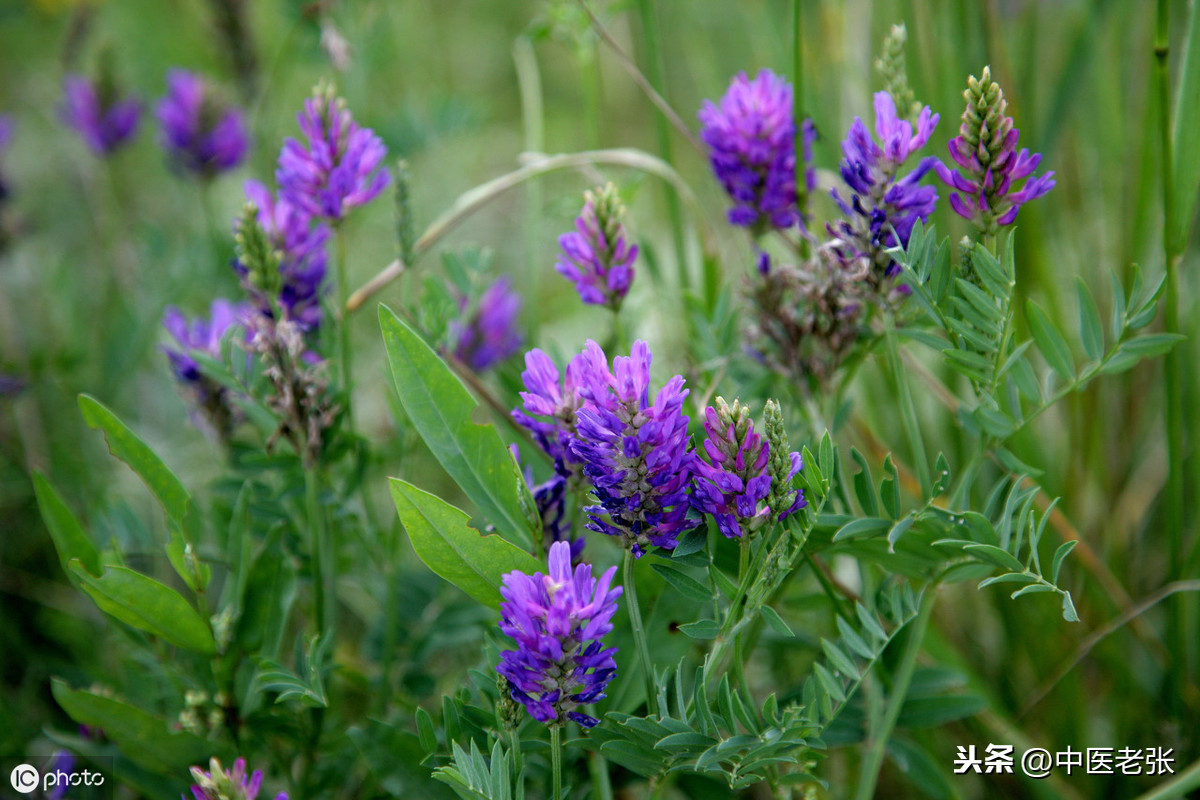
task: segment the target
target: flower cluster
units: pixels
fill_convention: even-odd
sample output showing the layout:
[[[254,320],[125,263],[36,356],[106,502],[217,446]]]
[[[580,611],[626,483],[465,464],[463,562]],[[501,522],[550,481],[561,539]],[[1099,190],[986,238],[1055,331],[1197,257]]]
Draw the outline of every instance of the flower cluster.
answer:
[[[803,505],[803,495],[797,493],[789,506],[777,510],[768,503],[773,481],[782,479],[784,485],[790,485],[791,479],[800,469],[800,455],[796,452],[787,453],[789,468],[782,475],[772,469],[771,446],[754,429],[748,408],[735,399],[732,408],[719,396],[705,411],[705,439],[702,447],[709,460],[696,459],[696,489],[691,501],[697,509],[713,515],[722,534],[728,538],[741,538],[749,535],[774,519],[782,519]]]
[[[461,317],[450,324],[449,334],[452,351],[456,358],[478,373],[513,355],[521,347],[522,339],[516,324],[521,305],[521,297],[512,287],[507,277],[502,276],[485,290],[475,305],[470,307],[468,298],[464,296],[460,301]]]
[[[651,353],[645,341],[636,341],[629,357],[615,357],[611,372],[605,355],[598,343],[587,341],[578,390],[585,402],[578,410],[575,436],[569,446],[581,462],[600,505],[588,507],[589,529],[618,537],[639,558],[650,544],[669,549],[676,547],[678,535],[697,524],[687,516],[695,455],[690,451],[687,430],[689,418],[681,409],[688,393],[681,375],[670,378],[651,403],[649,393]]]
[[[162,131],[162,143],[172,163],[207,179],[238,166],[244,158],[249,146],[248,134],[240,111],[219,101],[214,92],[201,77],[185,70],[176,69],[168,73],[168,93],[158,104],[157,115]]]
[[[103,157],[109,155],[129,140],[136,132],[140,121],[141,107],[138,101],[132,97],[120,98],[110,80],[102,80],[96,84],[81,75],[71,75],[64,80],[64,101],[61,111],[64,122],[78,133],[88,147],[97,155]]]
[[[1007,102],[1000,87],[991,77],[990,68],[985,66],[980,77],[970,76],[963,96],[967,103],[958,135],[949,141],[948,150],[958,169],[953,169],[939,162],[936,167],[939,177],[951,188],[950,203],[956,213],[978,226],[985,234],[994,235],[998,229],[1013,222],[1021,205],[1048,193],[1056,184],[1053,171],[1037,176],[1032,176],[1042,158],[1041,154],[1030,154],[1027,149],[1016,150],[1020,132],[1006,112]],[[1018,190],[1015,184],[1026,179],[1024,185]]]
[[[630,287],[634,276],[633,265],[638,253],[638,246],[627,243],[622,221],[625,211],[614,185],[610,183],[593,191],[585,192],[585,204],[575,223],[575,230],[558,237],[562,253],[554,269],[574,283],[583,303],[607,306],[615,311],[619,309]]]
[[[933,186],[922,186],[918,183],[937,162],[933,157],[924,158],[908,175],[898,179],[898,172],[908,157],[927,143],[940,118],[926,106],[920,112],[915,126],[898,116],[893,98],[886,92],[877,92],[874,98],[875,129],[879,142],[874,141],[861,119],[856,117],[842,146],[844,156],[840,172],[851,194],[844,199],[835,188],[831,195],[846,217],[828,226],[830,234],[838,239],[836,245],[848,265],[862,263],[863,277],[877,289],[885,278],[895,277],[900,268],[885,250],[898,245],[906,245],[916,221],[926,221],[936,207],[937,191]]]
[[[221,343],[231,329],[238,325],[249,325],[251,314],[249,307],[235,304],[225,299],[218,299],[212,302],[209,318],[199,317],[191,321],[175,306],[168,307],[163,313],[163,326],[174,340],[176,346],[163,348],[176,378],[187,393],[204,420],[221,439],[227,438],[238,418],[238,414],[230,402],[227,390],[202,372],[193,354],[200,353],[219,359]]]
[[[503,576],[500,630],[516,641],[517,649],[502,652],[497,671],[508,681],[512,699],[522,703],[537,721],[560,727],[568,718],[589,729],[599,721],[577,709],[605,698],[604,690],[616,673],[615,648],[604,648],[600,639],[612,629],[611,621],[623,588],[610,586],[616,567],[609,568],[598,580],[592,577],[592,565],[581,564],[572,569],[571,546],[561,541],[550,546],[547,574],[537,573],[531,576],[516,570]]]
[[[209,772],[193,765],[190,770],[194,782],[191,789],[194,800],[257,800],[263,777],[260,769],[247,776],[245,759],[241,758],[236,759],[231,770],[226,770],[216,758],[210,759]],[[282,792],[275,796],[275,800],[288,800],[287,794]],[[188,800],[185,795],[182,800]]]
[[[352,209],[373,200],[387,185],[390,175],[384,170],[376,171],[387,154],[387,148],[374,132],[357,124],[341,99],[334,97],[331,88],[319,87],[313,96],[307,99],[297,119],[306,144],[290,137],[286,140],[279,157],[276,175],[282,195],[291,203],[315,217],[323,217],[337,225]]]
[[[569,476],[577,472],[580,460],[569,447],[575,435],[578,411],[584,402],[578,391],[586,361],[585,353],[578,355],[569,362],[562,378],[552,359],[544,351],[535,348],[525,354],[526,370],[521,374],[526,391],[521,392],[522,407],[512,410],[512,417],[532,435],[535,441],[551,458],[559,475]]]
[[[700,136],[709,149],[711,165],[718,179],[735,204],[727,214],[731,224],[748,227],[760,232],[772,228],[788,229],[802,222],[797,200],[795,138],[796,130],[793,115],[793,90],[787,82],[765,68],[752,81],[742,72],[736,77],[718,105],[706,100],[698,116],[703,125]],[[811,145],[815,137],[815,130],[807,120],[803,124],[804,164],[811,162]],[[806,167],[807,190],[815,187],[815,174]]]
[[[326,247],[330,232],[327,225],[314,223],[311,215],[281,196],[277,197],[264,185],[256,181],[246,181],[244,188],[247,199],[257,210],[257,219],[271,244],[279,254],[279,281],[277,300],[282,312],[309,333],[320,325],[322,284],[327,270]],[[233,265],[240,275],[246,276],[247,268],[240,260]],[[259,297],[259,305],[269,312],[271,306],[266,298]]]

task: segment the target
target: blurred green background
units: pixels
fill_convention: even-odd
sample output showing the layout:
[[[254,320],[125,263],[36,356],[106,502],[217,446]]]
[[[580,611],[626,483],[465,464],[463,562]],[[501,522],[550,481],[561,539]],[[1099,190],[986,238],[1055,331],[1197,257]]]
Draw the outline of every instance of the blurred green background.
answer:
[[[596,40],[575,3],[370,0],[337,3],[247,2],[258,90],[241,96],[229,43],[214,22],[214,3],[119,0],[84,4],[6,1],[0,5],[0,110],[15,117],[15,139],[0,163],[13,194],[3,213],[12,240],[0,255],[0,373],[24,380],[24,391],[0,398],[0,753],[20,753],[45,727],[68,724],[48,693],[50,675],[81,684],[107,657],[95,607],[67,585],[37,511],[29,474],[44,472],[101,535],[137,543],[154,519],[151,501],[131,473],[107,457],[101,439],[81,423],[74,398],[86,390],[111,407],[153,445],[190,486],[200,487],[220,473],[217,447],[190,425],[161,350],[161,310],[170,303],[196,315],[216,296],[234,296],[230,225],[242,201],[242,179],[271,180],[282,137],[297,134],[293,115],[318,78],[333,77],[356,117],[410,163],[418,232],[469,187],[516,167],[523,149],[563,152],[599,147],[635,147],[659,153],[656,112],[611,50]],[[958,123],[966,77],[990,63],[1028,148],[1042,152],[1059,185],[1018,217],[1018,289],[1073,329],[1076,275],[1087,281],[1106,315],[1111,272],[1128,284],[1134,263],[1155,280],[1163,271],[1152,3],[1111,0],[849,1],[804,3],[804,107],[817,124],[816,163],[836,170],[842,136],[856,114],[871,122],[871,93],[882,87],[871,64],[891,24],[907,22],[909,75],[918,98],[943,116],[928,151],[941,156]],[[1061,499],[1054,529],[1085,542],[1063,583],[1074,592],[1082,623],[1066,626],[1055,607],[961,584],[938,609],[929,652],[961,667],[990,708],[942,728],[916,734],[946,772],[957,744],[1004,742],[1049,748],[1174,746],[1178,768],[1197,758],[1200,696],[1177,697],[1164,678],[1170,662],[1161,604],[1104,639],[1042,698],[1088,636],[1179,575],[1168,559],[1160,502],[1167,475],[1160,359],[1114,378],[1104,378],[1049,412],[1014,444],[1019,458],[1044,470],[1043,486]],[[63,75],[90,68],[108,48],[121,81],[152,109],[174,65],[201,71],[248,107],[254,143],[248,164],[204,188],[167,170],[149,112],[135,144],[106,163],[94,158],[58,117]],[[598,310],[581,308],[571,287],[552,272],[557,234],[568,229],[594,174],[556,173],[484,208],[443,242],[447,249],[474,242],[494,249],[496,270],[511,273],[526,297],[522,320],[531,344],[569,353],[606,321]],[[752,0],[654,3],[667,99],[691,127],[703,98],[717,99],[738,70],[787,72],[791,59],[791,3]],[[414,435],[394,425],[373,303],[355,318],[359,428],[379,446],[372,474],[421,474],[420,464],[398,462]],[[664,275],[675,272],[668,208],[658,183],[622,173],[635,234]],[[359,286],[393,257],[393,210],[381,199],[350,221],[351,285]],[[1130,785],[1076,775],[1042,789],[1005,778],[955,779],[962,796],[1124,797]],[[1180,269],[1184,409],[1189,431],[1198,420],[1195,276],[1200,258],[1194,226]],[[629,313],[641,333],[682,355],[679,313],[643,278],[632,290]],[[702,157],[672,131],[672,162],[702,200],[706,225],[720,227],[725,203]],[[869,366],[860,377],[855,411],[884,443],[904,441],[879,377]],[[961,465],[971,444],[932,392],[917,402],[932,447]],[[610,3],[599,12],[624,52],[648,68],[641,3]],[[526,125],[513,51],[529,41],[542,91],[538,125]],[[749,248],[735,235],[721,232],[722,269],[729,286],[751,264]],[[1184,540],[1194,544],[1200,473],[1186,449]],[[348,70],[335,70],[321,44],[322,24],[339,32],[351,49]],[[1188,3],[1171,4],[1171,71],[1177,83]],[[887,769],[880,796],[954,796],[930,782],[920,792]],[[944,202],[934,221],[954,241],[969,231]],[[378,297],[396,303],[419,285],[405,279]],[[1194,665],[1197,634],[1187,631]]]

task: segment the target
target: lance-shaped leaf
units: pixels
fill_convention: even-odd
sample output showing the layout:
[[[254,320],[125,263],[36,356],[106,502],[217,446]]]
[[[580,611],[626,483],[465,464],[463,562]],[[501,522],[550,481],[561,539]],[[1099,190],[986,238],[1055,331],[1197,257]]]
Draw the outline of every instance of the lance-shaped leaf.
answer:
[[[480,516],[492,524],[503,537],[524,547],[531,545],[530,524],[522,510],[522,494],[525,508],[537,507],[511,455],[493,425],[480,425],[470,419],[478,404],[460,380],[418,334],[386,306],[380,306],[379,317],[397,394],[408,416],[432,453],[478,509]]]
[[[71,559],[78,559],[91,574],[100,574],[100,553],[71,510],[61,498],[51,484],[39,473],[35,472],[33,478],[37,502],[43,518],[50,533],[64,571],[71,576],[68,566]]]
[[[496,535],[481,535],[468,524],[469,518],[466,513],[435,496],[399,479],[391,478],[390,485],[399,516],[419,557],[436,574],[461,589],[473,598],[496,609],[501,601],[499,589],[504,574],[517,569],[528,574],[546,570],[546,566],[520,548]]]
[[[203,655],[213,655],[216,651],[215,642],[206,622],[187,601],[173,589],[149,577],[123,566],[107,566],[100,577],[92,576],[76,558],[70,562],[70,570],[81,580],[84,589],[93,599],[101,610],[118,620],[159,637],[170,643]]]

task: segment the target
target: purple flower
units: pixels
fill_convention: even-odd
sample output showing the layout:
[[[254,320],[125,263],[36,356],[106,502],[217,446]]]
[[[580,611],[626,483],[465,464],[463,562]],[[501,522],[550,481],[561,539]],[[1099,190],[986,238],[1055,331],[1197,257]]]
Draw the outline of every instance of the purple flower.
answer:
[[[234,168],[242,162],[248,149],[249,142],[241,112],[234,107],[220,104],[212,90],[199,75],[175,68],[168,73],[168,92],[158,105],[157,114],[162,130],[162,144],[172,162],[205,178],[211,178],[217,174]]]
[[[992,81],[989,68],[985,66],[979,79],[970,76],[964,97],[967,101],[959,134],[948,142],[949,152],[958,169],[952,169],[939,161],[936,166],[939,177],[955,191],[950,194],[950,204],[956,213],[975,224],[986,234],[994,234],[998,228],[1013,223],[1021,205],[1046,194],[1056,185],[1052,171],[1039,176],[1032,175],[1042,159],[1041,154],[1030,154],[1027,149],[1016,150],[1020,132],[1006,113],[1007,102],[999,85]],[[1018,190],[1017,183],[1026,181]]]
[[[706,100],[698,116],[703,126],[699,137],[709,146],[711,165],[718,179],[735,203],[727,214],[731,224],[762,230],[771,227],[788,229],[801,221],[797,200],[792,86],[769,70],[763,68],[752,82],[743,72],[735,78],[718,106]],[[815,137],[815,130],[807,119],[803,124],[804,162],[811,162],[811,144]],[[809,191],[815,186],[815,173],[807,167],[806,181]]]
[[[194,800],[256,800],[262,783],[262,772],[256,769],[252,775],[246,776],[246,760],[240,757],[235,760],[232,770],[225,770],[216,758],[210,758],[210,768],[207,772],[196,766],[190,768],[191,775],[196,782],[191,788]],[[287,794],[282,792],[277,795],[275,800],[288,800]],[[189,800],[184,794],[183,800]]]
[[[515,570],[503,576],[500,630],[516,641],[517,649],[503,652],[496,671],[510,683],[512,699],[522,703],[533,717],[543,723],[561,727],[567,717],[590,729],[599,721],[576,710],[580,707],[604,699],[604,690],[616,673],[615,648],[604,648],[600,639],[612,629],[611,621],[623,588],[610,586],[617,567],[610,567],[598,581],[593,577],[591,564],[579,564],[572,572],[570,544],[559,541],[550,547],[548,573],[529,575]]]
[[[305,100],[304,110],[296,116],[307,145],[288,137],[279,156],[276,177],[283,195],[293,204],[315,217],[323,217],[337,224],[353,209],[374,199],[388,183],[389,175],[385,170],[375,171],[387,154],[387,148],[372,130],[358,126],[340,99],[334,99],[329,91],[319,90],[316,95]]]
[[[670,379],[651,403],[649,396],[649,369],[652,356],[645,341],[636,341],[631,356],[614,358],[612,372],[599,345],[589,340],[585,349],[578,391],[586,402],[577,412],[577,429],[569,448],[583,463],[583,472],[591,481],[599,505],[588,507],[589,529],[621,538],[638,558],[649,544],[669,549],[676,547],[678,535],[697,524],[687,517],[690,487],[695,455],[688,450],[688,417],[681,410],[688,391],[680,374]]]
[[[278,301],[288,318],[296,322],[307,332],[315,330],[321,323],[320,297],[327,266],[326,244],[330,233],[328,226],[321,224],[314,225],[311,215],[291,203],[281,195],[277,199],[266,186],[256,181],[247,181],[244,185],[245,196],[258,210],[257,219],[273,245],[281,255],[280,267],[281,286]],[[235,262],[235,268],[243,277],[246,271],[244,265]]]
[[[565,378],[561,379],[557,367],[545,352],[535,348],[525,354],[526,370],[521,374],[526,390],[520,393],[523,405],[511,412],[514,419],[531,433],[535,441],[554,461],[556,472],[567,478],[581,461],[570,449],[570,441],[574,438],[577,412],[585,402],[578,392],[586,359],[584,354],[577,355],[566,367]]]
[[[14,129],[14,124],[11,115],[5,114],[0,114],[0,151],[6,150],[11,141]]]
[[[521,296],[513,290],[507,276],[500,276],[481,296],[477,305],[468,311],[467,298],[462,297],[459,310],[465,312],[463,316],[450,324],[449,333],[453,355],[476,372],[481,372],[512,355],[521,347],[522,339],[516,325],[521,303]]]
[[[627,243],[622,218],[625,212],[614,186],[610,183],[594,192],[585,192],[585,204],[575,223],[576,230],[558,237],[562,253],[554,269],[574,283],[584,303],[605,306],[618,311],[630,287],[634,276],[633,265],[638,253],[638,247]]]
[[[937,191],[933,186],[922,186],[918,183],[937,162],[935,157],[924,158],[907,176],[897,179],[898,172],[908,157],[926,144],[939,120],[926,105],[919,114],[915,132],[911,123],[899,117],[891,94],[881,91],[874,95],[875,129],[880,143],[874,141],[861,119],[856,117],[843,144],[844,158],[841,165],[841,174],[850,191],[850,199],[844,199],[835,188],[831,194],[847,218],[829,225],[829,232],[842,240],[841,250],[847,259],[865,258],[871,264],[881,269],[885,277],[892,277],[899,272],[899,266],[884,251],[899,244],[906,245],[916,221],[926,221],[936,207]]]
[[[695,464],[696,472],[695,492],[692,497],[693,507],[713,515],[722,534],[729,538],[740,538],[756,530],[769,520],[770,510],[764,503],[770,492],[771,476],[767,473],[770,446],[755,432],[747,409],[735,400],[732,409],[718,396],[716,409],[712,405],[705,409],[705,439],[702,446],[709,462],[697,457]]]
[[[199,365],[189,354],[196,351],[219,358],[221,341],[230,328],[246,321],[248,310],[245,306],[236,305],[225,299],[217,299],[212,302],[209,320],[199,316],[190,322],[178,308],[170,306],[163,313],[163,325],[176,342],[179,349],[164,348],[178,381],[188,384],[196,384],[203,378]]]
[[[111,86],[96,85],[83,76],[71,75],[64,80],[64,102],[61,111],[65,123],[78,132],[88,147],[96,154],[103,157],[115,151],[135,134],[140,120],[141,108],[139,102],[132,98],[119,99]]]

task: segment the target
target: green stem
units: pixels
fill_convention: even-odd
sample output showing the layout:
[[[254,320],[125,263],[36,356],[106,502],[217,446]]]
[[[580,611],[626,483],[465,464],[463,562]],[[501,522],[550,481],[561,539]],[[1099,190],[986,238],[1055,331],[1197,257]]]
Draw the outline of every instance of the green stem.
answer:
[[[591,775],[593,790],[593,797],[597,800],[613,800],[613,792],[610,780],[607,761],[599,751],[594,750],[589,754],[588,761],[589,771]]]
[[[797,204],[802,215],[806,213],[808,204],[806,169],[803,157],[804,150],[803,145],[804,94],[803,89],[803,18],[802,14],[803,0],[793,0],[793,58],[792,65],[794,137]],[[803,255],[807,255],[807,242],[802,242]]]
[[[560,800],[562,793],[562,758],[561,727],[556,725],[550,728],[550,738],[552,765],[552,800]]]
[[[583,97],[583,118],[585,126],[585,140],[588,144],[589,149],[598,149],[601,138],[600,134],[601,80],[597,44],[593,41],[585,48],[581,46],[578,52],[578,59],[581,76],[581,86]]]
[[[1186,797],[1189,792],[1200,787],[1200,760],[1197,760],[1173,778],[1150,791],[1138,796],[1137,800],[1173,800]]]
[[[1158,0],[1154,52],[1156,65],[1161,163],[1161,184],[1163,207],[1163,226],[1162,231],[1166,276],[1163,304],[1164,310],[1164,328],[1167,333],[1179,333],[1178,302],[1178,254],[1173,246],[1175,223],[1174,190],[1174,157],[1172,145],[1169,64],[1169,4],[1164,0]],[[1164,370],[1166,402],[1166,442],[1168,454],[1166,497],[1167,538],[1169,562],[1176,567],[1167,578],[1181,577],[1177,571],[1184,565],[1186,558],[1183,535],[1184,453],[1187,447],[1182,408],[1181,381],[1181,348],[1175,348],[1167,355]],[[1168,617],[1173,659],[1171,688],[1172,706],[1179,710],[1186,681],[1187,630],[1180,619],[1189,600],[1182,596],[1172,603],[1173,611]]]
[[[897,334],[889,322],[888,330],[885,334],[886,356],[900,402],[902,422],[911,448],[922,493],[922,500],[928,499],[932,491],[932,482],[928,459],[916,414],[910,387],[900,361],[896,339]]]
[[[871,800],[874,796],[879,773],[885,754],[885,749],[897,722],[913,676],[924,637],[930,621],[935,600],[937,588],[936,584],[926,588],[917,617],[909,633],[909,637],[896,672],[885,712],[877,727],[869,733],[870,746],[862,765],[857,800]]]
[[[319,477],[315,466],[304,470],[308,521],[311,535],[312,565],[312,578],[314,589],[314,599],[317,636],[323,635],[326,629],[327,618],[326,609],[327,600],[326,593],[326,571],[324,563],[324,549],[325,529],[324,516],[319,503]]]
[[[352,405],[350,400],[352,393],[352,372],[349,317],[347,306],[349,291],[347,276],[346,243],[343,228],[339,224],[335,229],[336,246],[338,306],[338,344],[339,348],[340,382],[345,393],[347,418],[352,429]]]
[[[636,648],[643,672],[646,691],[646,703],[648,713],[653,713],[656,693],[654,685],[654,676],[644,627],[637,596],[633,568],[634,559],[631,549],[625,549],[623,565],[623,586]]]
[[[638,5],[647,70],[647,78],[652,88],[665,100],[667,96],[664,78],[665,56],[660,40],[654,4],[652,0],[639,0]],[[664,188],[676,257],[680,289],[685,292],[689,286],[682,217],[679,199],[671,187]],[[655,116],[658,154],[666,163],[673,163],[669,121],[661,114]]]

